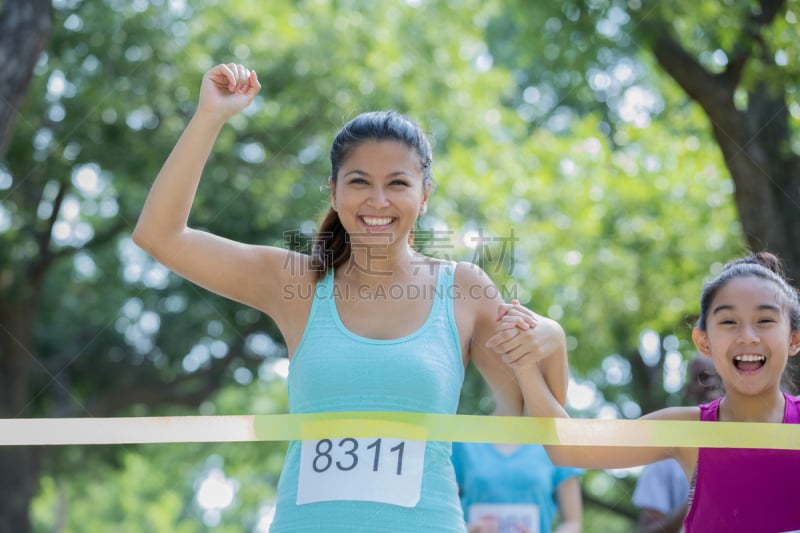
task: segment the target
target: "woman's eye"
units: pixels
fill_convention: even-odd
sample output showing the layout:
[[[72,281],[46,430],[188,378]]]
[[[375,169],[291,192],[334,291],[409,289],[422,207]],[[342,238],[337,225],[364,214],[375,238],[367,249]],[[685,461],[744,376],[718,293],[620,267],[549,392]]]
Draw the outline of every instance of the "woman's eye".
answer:
[[[408,184],[406,181],[402,180],[393,180],[390,184],[390,185],[401,186],[408,186]]]

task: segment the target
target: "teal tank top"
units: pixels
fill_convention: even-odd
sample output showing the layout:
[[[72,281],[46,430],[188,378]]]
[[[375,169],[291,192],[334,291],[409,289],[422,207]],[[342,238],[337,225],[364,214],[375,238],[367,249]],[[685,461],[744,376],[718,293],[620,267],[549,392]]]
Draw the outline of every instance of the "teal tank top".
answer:
[[[297,532],[460,532],[466,531],[451,459],[450,442],[407,442],[377,436],[369,439],[328,439],[290,442],[279,482],[275,516],[270,531],[274,533]],[[349,331],[341,321],[336,307],[333,270],[329,270],[316,287],[307,326],[289,367],[288,384],[289,409],[292,414],[331,411],[402,411],[456,414],[464,373],[460,343],[453,312],[453,293],[454,263],[440,263],[435,289],[428,288],[427,299],[434,299],[428,318],[417,331],[398,339],[378,340],[362,337]],[[407,498],[385,504],[384,499]],[[426,297],[423,287],[418,297]]]

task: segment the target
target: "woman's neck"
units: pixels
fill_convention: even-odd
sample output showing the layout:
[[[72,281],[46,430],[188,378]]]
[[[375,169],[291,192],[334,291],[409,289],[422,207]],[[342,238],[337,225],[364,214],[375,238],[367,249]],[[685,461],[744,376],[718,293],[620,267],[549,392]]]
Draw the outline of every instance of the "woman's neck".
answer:
[[[390,281],[394,282],[398,279],[412,277],[424,267],[429,258],[414,251],[409,245],[393,247],[361,247],[352,250],[348,261],[340,267],[340,271],[351,281],[368,284],[380,284]]]

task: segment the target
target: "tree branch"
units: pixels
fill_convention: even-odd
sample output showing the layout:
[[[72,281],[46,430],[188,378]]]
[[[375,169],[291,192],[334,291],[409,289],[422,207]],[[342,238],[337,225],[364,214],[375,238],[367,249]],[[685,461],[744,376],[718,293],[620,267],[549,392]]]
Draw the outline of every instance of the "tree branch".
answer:
[[[663,24],[658,24],[659,29],[652,43],[652,50],[659,65],[677,82],[690,98],[698,103],[714,122],[735,110],[733,98],[738,78],[734,79],[734,73],[715,75],[710,73],[691,56],[667,31]]]
[[[764,45],[764,39],[762,33],[764,27],[771,25],[778,14],[785,6],[785,0],[760,0],[760,10],[753,10],[743,23],[741,35],[732,51],[728,54],[729,62],[725,72],[721,74],[727,84],[738,85],[747,62],[753,56],[756,46]]]
[[[254,332],[258,329],[255,325],[242,332],[238,342],[231,346],[225,357],[213,360],[207,367],[189,374],[184,374],[169,382],[148,380],[144,382],[137,381],[109,391],[89,404],[88,411],[95,417],[109,416],[136,405],[144,405],[150,407],[162,405],[178,405],[196,408],[220,387],[224,370],[235,360],[253,360],[244,352],[244,342],[249,334]]]
[[[157,381],[137,382],[109,391],[89,404],[87,408],[91,415],[97,417],[111,416],[119,412],[136,405],[142,405],[150,407],[162,405],[179,405],[189,407],[197,407],[215,391],[219,388],[223,371],[236,357],[233,353],[229,353],[225,358],[216,360],[206,368],[192,373],[182,375],[170,382]]]
[[[41,236],[48,238],[46,243],[41,242],[38,235],[37,240],[41,251],[39,256],[30,269],[32,286],[38,286],[50,266],[56,261],[65,257],[73,256],[80,251],[84,251],[95,250],[118,236],[121,231],[126,227],[126,223],[118,219],[111,225],[101,232],[96,234],[90,241],[81,247],[66,247],[55,252],[49,247],[49,239],[52,234],[52,224],[47,225],[51,228],[49,233]]]

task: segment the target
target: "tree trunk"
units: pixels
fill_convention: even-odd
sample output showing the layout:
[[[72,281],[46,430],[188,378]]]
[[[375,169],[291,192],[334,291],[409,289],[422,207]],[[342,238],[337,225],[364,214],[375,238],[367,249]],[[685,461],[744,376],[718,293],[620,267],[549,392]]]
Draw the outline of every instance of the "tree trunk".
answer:
[[[747,110],[740,114],[741,129],[739,136],[734,138],[715,127],[714,133],[725,157],[726,164],[736,185],[735,198],[745,236],[752,250],[767,249],[778,253],[785,262],[790,275],[796,284],[800,283],[800,241],[796,240],[800,232],[800,159],[789,148],[788,108],[782,95],[771,96],[771,89],[765,86],[760,86],[750,94]]]
[[[725,162],[735,186],[734,197],[744,235],[750,248],[755,251],[768,250],[778,254],[783,259],[789,275],[800,288],[800,245],[797,237],[800,233],[800,160],[789,148],[788,108],[782,97],[772,96],[769,87],[759,87],[749,95],[748,109],[739,112],[732,106],[722,115],[710,115],[714,136],[723,154]]]
[[[19,306],[4,302],[0,307],[0,418],[13,418],[29,416],[27,409],[30,395],[29,386],[29,375],[35,356],[31,348],[32,344],[31,324],[33,303],[27,302]],[[0,447],[0,533],[30,533],[29,506],[35,493],[39,472],[38,449],[31,447]]]
[[[776,77],[748,88],[747,101],[740,110],[735,103],[735,92],[742,89],[742,76],[748,62],[759,61],[767,70],[773,67],[771,53],[761,39],[754,38],[743,29],[740,49],[728,51],[730,60],[726,72],[711,74],[673,38],[668,27],[662,24],[649,24],[652,50],[661,68],[677,82],[690,98],[700,105],[709,119],[713,133],[735,186],[735,201],[744,235],[752,251],[770,250],[780,256],[796,286],[800,287],[800,200],[800,157],[792,151],[788,107],[786,103],[787,90]],[[783,2],[762,0],[762,12],[745,23],[749,31],[756,34],[771,22],[783,6]]]
[[[32,529],[29,514],[30,503],[36,491],[37,482],[39,473],[39,462],[36,450],[30,447],[1,447],[0,452],[0,533],[30,533]]]
[[[36,64],[50,37],[52,24],[50,0],[5,0],[0,11],[0,159],[5,153],[7,148]]]
[[[52,27],[51,0],[5,0],[0,11],[0,160],[6,152],[36,64],[50,37]],[[20,304],[6,301],[0,304],[0,418],[25,417],[29,399],[29,373],[35,357],[32,348],[32,311],[35,299]],[[30,533],[29,505],[35,493],[40,470],[39,449],[27,447],[0,447],[0,533]]]

